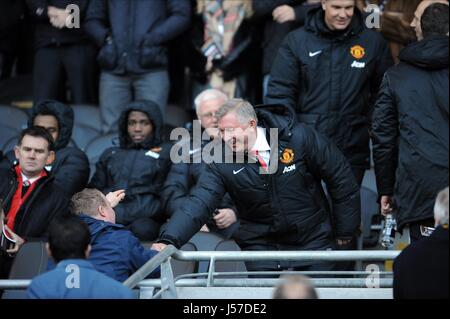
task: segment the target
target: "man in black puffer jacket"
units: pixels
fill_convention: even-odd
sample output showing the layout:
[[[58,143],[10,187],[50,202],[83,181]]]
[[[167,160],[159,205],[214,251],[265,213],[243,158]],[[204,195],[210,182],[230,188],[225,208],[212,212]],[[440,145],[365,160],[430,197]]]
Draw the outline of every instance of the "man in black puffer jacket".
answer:
[[[322,7],[313,8],[308,12],[305,27],[292,32],[285,39],[272,68],[266,103],[287,105],[295,109],[299,121],[315,129],[332,140],[349,160],[358,183],[362,183],[365,170],[370,167],[369,135],[371,108],[376,97],[384,72],[393,62],[386,42],[379,33],[365,28],[363,17],[360,11],[356,9],[354,0],[322,0]]]
[[[424,10],[432,2],[424,1],[419,5],[415,16],[420,18],[423,11],[422,22],[415,25],[419,41],[408,46],[400,54],[401,63],[387,72],[383,81],[380,93],[373,115],[373,135],[375,168],[378,192],[381,197],[382,214],[393,212],[396,214],[399,230],[409,225],[411,240],[422,239],[420,225],[434,227],[433,212],[434,200],[438,192],[449,185],[449,80],[448,3],[433,4]]]
[[[116,130],[118,118],[125,106],[133,100],[150,100],[159,105],[161,112],[164,116],[170,85],[167,72],[168,64],[167,48],[169,41],[175,38],[188,28],[190,22],[191,8],[188,0],[161,0],[139,1],[107,0],[96,0],[90,2],[85,25],[85,30],[94,41],[100,50],[97,59],[102,70],[100,82],[100,103],[103,126],[102,128],[105,133]]]
[[[360,205],[359,188],[351,172],[350,166],[343,155],[334,145],[311,129],[301,124],[297,124],[292,110],[281,105],[256,108],[257,115],[249,103],[235,98],[225,103],[218,111],[219,127],[226,145],[224,153],[230,155],[223,162],[209,165],[183,206],[173,215],[154,248],[159,249],[166,244],[172,244],[179,247],[189,240],[200,228],[227,191],[239,210],[240,226],[234,237],[240,247],[244,250],[270,251],[277,250],[325,250],[334,248],[334,239],[340,245],[347,244],[356,233],[360,224]],[[334,265],[304,261],[292,262],[247,262],[247,268],[251,270],[278,270],[292,268],[307,270],[331,269]],[[327,200],[321,185],[321,179],[325,181],[332,199],[333,213],[329,211]],[[268,162],[271,170],[278,164],[276,171],[265,174],[260,174]],[[244,155],[244,163],[232,160],[233,156]],[[274,129],[278,129],[278,137],[272,135]]]
[[[129,104],[125,111],[123,111],[119,120],[119,134],[120,146],[107,149],[101,156],[96,166],[96,171],[90,183],[90,187],[98,189],[105,194],[121,189],[125,189],[126,197],[115,209],[116,213],[116,222],[129,227],[132,232],[141,240],[152,240],[158,236],[160,225],[164,222],[163,205],[160,195],[162,187],[171,165],[170,158],[170,147],[162,142],[162,116],[156,103],[149,101],[137,101]]]
[[[76,147],[68,146],[71,139],[74,120],[74,113],[71,107],[60,102],[48,100],[39,103],[33,107],[31,119],[28,124],[29,127],[34,126],[40,126],[45,128],[52,136],[55,142],[55,149],[56,157],[54,162],[45,168],[51,171],[56,183],[61,189],[65,191],[69,198],[76,193],[84,189],[88,183],[90,172],[89,162],[85,153]],[[7,159],[0,165],[7,168],[15,163],[16,159],[13,150],[6,154]]]

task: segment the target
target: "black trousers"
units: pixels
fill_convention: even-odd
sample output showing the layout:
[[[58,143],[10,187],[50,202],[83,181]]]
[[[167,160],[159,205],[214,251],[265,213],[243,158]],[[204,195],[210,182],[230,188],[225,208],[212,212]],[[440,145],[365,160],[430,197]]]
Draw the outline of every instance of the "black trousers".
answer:
[[[66,102],[66,79],[70,88],[71,96],[70,102],[76,104],[97,104],[98,98],[98,68],[96,62],[96,49],[90,44],[69,44],[71,45],[53,46],[40,48],[35,52],[35,57],[33,77],[33,91],[35,103],[47,99],[55,99],[61,101]]]
[[[141,241],[152,241],[158,238],[159,233],[161,226],[161,224],[154,220],[150,218],[139,218],[126,227],[128,229]]]

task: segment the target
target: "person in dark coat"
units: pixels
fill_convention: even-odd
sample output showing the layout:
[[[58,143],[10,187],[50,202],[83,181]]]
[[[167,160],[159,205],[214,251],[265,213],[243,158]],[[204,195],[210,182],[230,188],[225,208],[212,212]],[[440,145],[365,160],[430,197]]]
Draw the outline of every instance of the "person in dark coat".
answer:
[[[97,59],[102,71],[100,81],[100,107],[104,133],[116,131],[118,118],[125,106],[134,100],[150,100],[155,101],[164,117],[170,86],[167,70],[168,66],[168,43],[189,27],[191,12],[189,0],[162,0],[140,1],[106,0],[90,1],[89,8],[84,28],[100,50]]]
[[[448,4],[434,4],[425,10],[430,1],[420,4],[415,15],[422,18],[422,28],[419,23],[416,30],[420,40],[406,47],[400,54],[401,63],[387,71],[383,81],[373,115],[373,149],[378,192],[381,198],[381,206],[382,214],[395,213],[399,230],[409,226],[411,240],[416,240],[422,237],[420,227],[434,225],[432,209],[437,192],[449,184],[449,77],[448,8]]]
[[[449,189],[448,187],[438,194],[434,208],[434,215],[436,228],[430,236],[415,242],[404,249],[394,262],[394,281],[393,286],[395,299],[449,299],[449,228]]]
[[[394,63],[386,42],[381,35],[373,30],[366,29],[361,11],[355,9],[355,0],[325,0],[321,6],[308,10],[305,26],[290,33],[285,39],[273,64],[266,102],[272,104],[283,104],[295,109],[299,121],[315,129],[332,140],[344,154],[350,163],[357,181],[361,185],[366,169],[370,168],[369,133],[372,106],[375,101],[384,71]]]
[[[5,225],[12,237],[16,238],[16,244],[7,254],[3,251],[0,252],[0,278],[6,278],[14,256],[25,241],[46,239],[49,223],[57,216],[67,214],[69,198],[54,181],[54,177],[44,167],[53,161],[55,155],[53,149],[53,140],[51,136],[45,129],[38,127],[32,127],[22,131],[18,145],[15,150],[18,164],[9,169],[0,169],[0,197],[5,217]]]
[[[206,170],[206,163],[202,161],[202,153],[201,149],[218,136],[218,124],[215,114],[219,108],[228,98],[223,92],[213,89],[207,89],[197,96],[195,100],[198,122],[194,122],[194,128],[199,130],[205,138],[201,140],[201,144],[199,149],[195,149],[196,146],[193,138],[188,140],[181,140],[178,145],[182,147],[186,145],[189,149],[190,156],[188,161],[173,164],[171,169],[164,184],[162,195],[165,205],[165,211],[170,217],[183,206],[186,198],[188,198],[191,190],[198,182],[202,173]],[[236,207],[228,194],[226,194],[221,201],[218,207],[210,212],[210,218],[207,223],[202,229],[204,231],[212,231],[226,238],[231,238],[239,225]]]
[[[209,215],[209,211],[215,208],[225,193],[229,193],[239,212],[240,226],[234,238],[242,250],[272,251],[283,250],[332,250],[335,246],[335,239],[338,245],[344,245],[357,233],[360,223],[360,215],[359,188],[351,171],[350,165],[340,151],[331,143],[319,135],[314,130],[296,122],[293,110],[281,105],[260,107],[255,110],[249,103],[239,99],[233,99],[225,103],[219,110],[217,116],[222,137],[226,145],[222,162],[216,161],[209,165],[182,208],[173,215],[166,228],[162,233],[155,248],[162,248],[166,244],[172,244],[179,247],[189,240],[194,233],[199,230]],[[261,261],[247,263],[248,270],[279,270],[292,268],[307,270],[330,269],[335,266],[330,263],[314,263],[306,261],[290,262],[272,262]],[[331,214],[320,180],[325,180],[333,202],[333,213]]]
[[[184,55],[186,66],[190,69],[192,108],[194,108],[194,99],[203,91],[211,88],[221,90],[230,98],[238,97],[248,99],[252,101],[256,99],[257,92],[255,84],[260,83],[259,72],[259,65],[260,59],[258,47],[259,43],[259,24],[253,15],[252,0],[192,0],[194,10],[191,27],[186,34],[184,47],[185,51]]]
[[[89,40],[82,27],[85,21],[89,0],[26,0],[29,12],[35,23],[35,52],[33,76],[33,98],[35,103],[49,99],[54,99],[62,101],[66,101],[66,89],[65,84],[67,79],[71,93],[71,102],[78,104],[96,104],[98,95],[98,70],[95,59],[96,52],[95,47]],[[70,12],[74,15],[74,22],[69,17]],[[68,20],[80,25],[69,25]],[[76,6],[76,11],[70,8]]]
[[[31,118],[28,124],[29,127],[34,126],[44,127],[52,136],[55,142],[55,159],[53,163],[45,167],[51,171],[56,183],[64,190],[69,198],[74,194],[85,188],[89,180],[90,170],[89,161],[85,153],[75,146],[69,146],[72,134],[74,119],[74,113],[72,108],[68,105],[56,101],[48,100],[39,103],[33,107]],[[3,167],[15,164],[16,160],[13,150],[5,154],[8,160],[2,164]]]
[[[270,72],[279,49],[286,35],[293,30],[304,25],[306,17],[307,10],[311,8],[311,5],[320,2],[320,0],[257,0],[252,2],[255,17],[264,19],[264,34],[262,43],[263,55],[262,73],[264,77],[263,82],[263,97],[267,96],[267,90],[270,79]]]
[[[68,216],[64,218],[59,218],[52,222],[49,229],[49,241],[47,245],[47,254],[57,262],[57,268],[33,278],[27,290],[27,295],[28,299],[133,299],[134,295],[132,291],[119,282],[112,279],[96,270],[92,264],[85,259],[89,256],[91,250],[90,239],[91,238],[88,226],[76,216]]]
[[[125,229],[122,225],[117,224],[114,208],[121,199],[112,199],[102,194],[99,190],[93,189],[86,189],[81,192],[76,194],[72,197],[71,206],[72,213],[79,216],[88,226],[91,234],[91,251],[88,259],[95,267],[99,271],[116,280],[123,282],[148,261],[158,253],[156,251],[144,248],[140,242],[130,231]],[[160,271],[159,267],[148,276],[153,277],[158,276]]]
[[[137,101],[131,103],[122,113],[119,122],[119,134],[120,146],[107,149],[101,156],[96,166],[96,170],[90,182],[90,187],[98,189],[106,194],[114,190],[124,189],[126,193],[125,199],[116,207],[117,223],[127,226],[140,240],[154,240],[158,235],[160,226],[165,220],[165,215],[163,209],[163,203],[160,194],[163,184],[171,166],[170,155],[170,145],[162,142],[162,117],[158,107],[154,102],[146,101]]]

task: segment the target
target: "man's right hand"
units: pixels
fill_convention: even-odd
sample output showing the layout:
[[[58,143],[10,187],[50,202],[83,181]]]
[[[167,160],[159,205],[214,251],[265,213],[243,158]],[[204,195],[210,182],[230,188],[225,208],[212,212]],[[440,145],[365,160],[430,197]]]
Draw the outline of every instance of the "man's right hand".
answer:
[[[111,205],[112,208],[115,208],[124,198],[126,194],[124,189],[123,189],[108,193],[106,196],[107,199]]]
[[[381,209],[381,213],[384,217],[385,216],[393,211],[392,204],[392,196],[388,196],[384,195],[382,196],[381,197],[380,203]]]
[[[166,248],[167,246],[166,244],[160,243],[154,243],[151,247],[151,249],[159,252]]]

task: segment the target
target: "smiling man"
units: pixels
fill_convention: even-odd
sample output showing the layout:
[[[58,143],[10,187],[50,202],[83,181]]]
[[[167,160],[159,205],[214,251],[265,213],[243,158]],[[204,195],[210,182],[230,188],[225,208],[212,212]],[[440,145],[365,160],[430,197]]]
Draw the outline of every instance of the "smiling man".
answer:
[[[42,239],[46,237],[47,228],[49,224],[55,217],[67,213],[69,199],[63,191],[54,183],[54,179],[50,172],[46,170],[44,166],[52,164],[55,155],[53,137],[42,127],[30,127],[22,132],[15,150],[18,164],[7,170],[0,170],[0,197],[3,201],[3,207],[5,214],[5,224],[11,237],[17,241],[13,248],[5,252],[0,252],[0,264],[1,270],[0,278],[7,276],[14,256],[18,251],[23,242],[30,239]]]
[[[287,105],[295,109],[299,121],[315,129],[332,140],[344,154],[351,164],[353,172],[359,184],[361,184],[366,170],[370,168],[369,134],[370,116],[384,72],[393,64],[392,58],[386,42],[379,33],[365,27],[363,15],[355,6],[355,0],[322,0],[321,5],[308,12],[305,26],[290,33],[281,47],[272,69],[267,98],[267,103]]]
[[[243,250],[262,251],[317,250],[332,250],[336,244],[341,246],[347,243],[358,230],[360,222],[359,195],[359,188],[351,172],[350,166],[340,151],[331,143],[303,124],[298,124],[291,109],[282,105],[254,107],[244,100],[232,99],[221,106],[217,113],[218,122],[222,138],[233,155],[243,153],[246,158],[245,163],[223,161],[210,164],[182,206],[171,218],[154,249],[162,249],[166,243],[180,247],[185,243],[197,232],[207,219],[211,210],[215,208],[227,191],[239,211],[240,225],[238,230],[234,235],[234,239]],[[316,263],[309,261],[260,261],[247,263],[247,269],[252,270],[331,270],[335,266],[331,263]],[[321,185],[321,180],[325,181],[333,203],[333,212],[329,212],[328,203]],[[273,167],[273,162],[278,162],[278,169],[270,174],[261,174],[261,170],[266,166]],[[279,133],[277,138],[267,132],[272,129],[277,129]]]
[[[158,234],[160,224],[164,221],[163,204],[160,198],[160,192],[171,165],[170,158],[170,147],[162,143],[162,116],[158,106],[155,102],[147,101],[137,101],[129,104],[119,119],[119,134],[120,146],[107,149],[102,155],[96,165],[96,171],[90,183],[90,187],[98,189],[105,194],[115,190],[125,189],[126,196],[124,200],[115,208],[117,223],[127,226],[140,240],[153,240]]]

